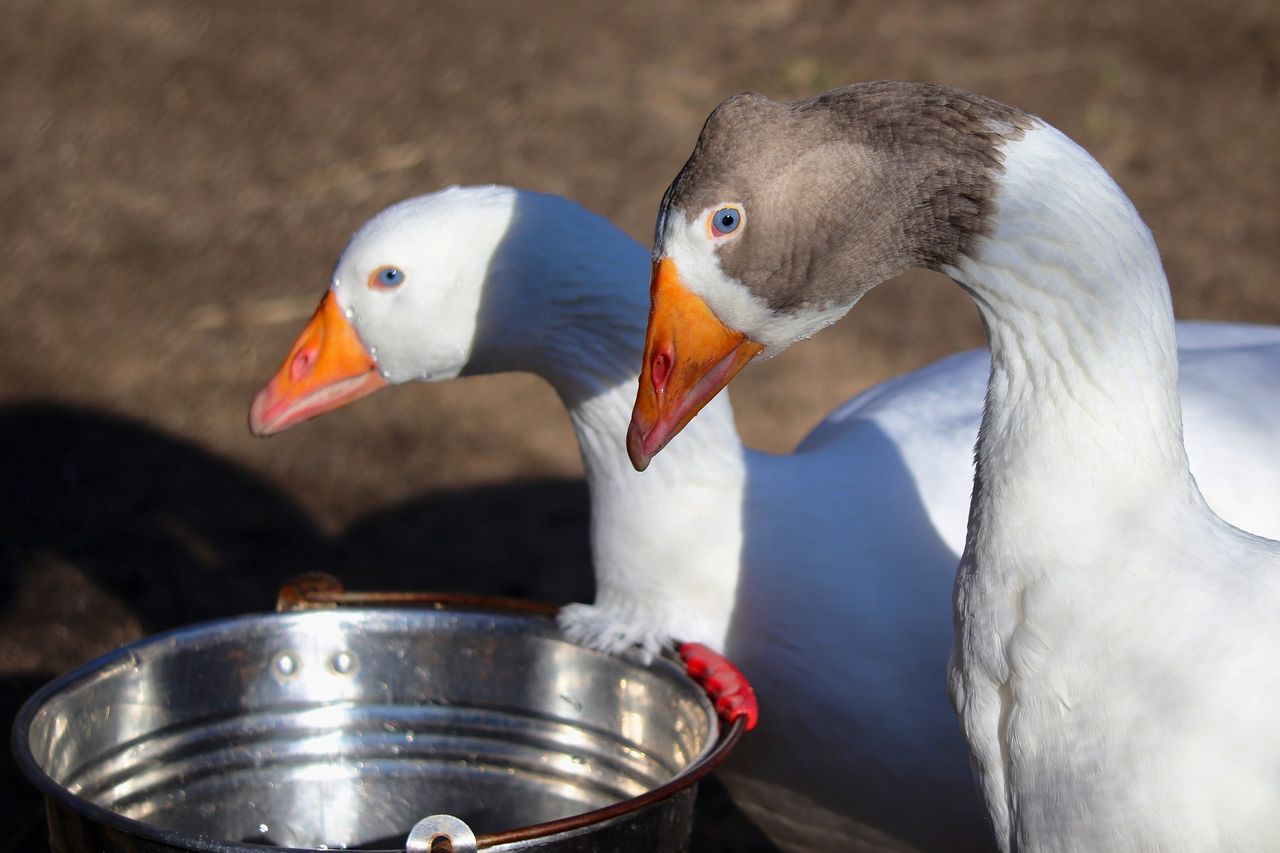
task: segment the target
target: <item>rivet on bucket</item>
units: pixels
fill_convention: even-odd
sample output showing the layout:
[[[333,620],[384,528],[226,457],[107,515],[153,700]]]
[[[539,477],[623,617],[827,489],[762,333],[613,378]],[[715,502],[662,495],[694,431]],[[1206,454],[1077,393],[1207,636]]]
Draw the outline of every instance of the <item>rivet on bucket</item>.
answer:
[[[477,853],[477,838],[468,825],[463,821],[451,815],[434,815],[423,819],[414,826],[406,842],[406,853]]]

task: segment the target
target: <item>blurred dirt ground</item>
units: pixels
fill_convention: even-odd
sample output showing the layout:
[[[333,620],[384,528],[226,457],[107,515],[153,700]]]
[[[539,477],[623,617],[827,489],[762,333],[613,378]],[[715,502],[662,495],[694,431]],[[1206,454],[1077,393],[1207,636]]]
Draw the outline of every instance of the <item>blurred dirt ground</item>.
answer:
[[[723,97],[748,88],[789,99],[865,78],[927,79],[973,89],[1041,114],[1084,144],[1114,173],[1153,228],[1167,264],[1179,316],[1280,323],[1280,6],[1271,0],[1081,0],[862,3],[743,0],[732,2],[296,2],[117,0],[4,0],[0,12],[0,445],[5,448],[0,628],[0,705],[7,717],[39,683],[97,653],[156,629],[270,606],[277,583],[302,569],[329,568],[353,586],[472,589],[562,601],[590,598],[585,492],[569,423],[549,389],[530,377],[501,377],[396,389],[267,442],[250,438],[244,422],[249,397],[271,373],[321,293],[337,253],[356,226],[387,203],[454,183],[506,182],[567,195],[612,218],[647,245],[659,196],[690,150],[705,114]],[[756,446],[786,451],[833,405],[869,384],[983,340],[975,314],[959,290],[934,275],[879,289],[834,331],[748,373],[734,388],[744,434]],[[0,787],[10,833],[0,851],[36,850],[43,833],[36,799],[6,762]],[[770,850],[714,790],[704,803],[696,850]]]

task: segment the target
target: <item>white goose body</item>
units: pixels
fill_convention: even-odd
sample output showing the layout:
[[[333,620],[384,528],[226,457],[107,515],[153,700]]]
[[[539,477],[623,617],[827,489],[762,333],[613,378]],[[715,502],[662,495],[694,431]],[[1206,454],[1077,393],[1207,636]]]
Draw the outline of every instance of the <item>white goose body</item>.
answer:
[[[988,849],[993,841],[946,688],[952,587],[973,476],[972,455],[988,367],[986,351],[961,354],[862,394],[833,413],[791,455],[773,456],[742,447],[726,394],[711,402],[644,475],[631,470],[623,440],[644,333],[649,253],[609,223],[565,199],[496,187],[449,189],[390,208],[358,232],[337,266],[334,292],[391,382],[516,370],[535,372],[553,385],[569,411],[589,483],[596,603],[565,607],[561,623],[570,637],[602,650],[653,652],[673,639],[702,642],[726,653],[750,678],[760,699],[761,719],[721,774],[736,802],[785,851]],[[1280,329],[1191,323],[1185,331],[1190,438],[1213,463],[1211,497],[1231,517],[1267,520],[1280,533],[1280,466],[1256,462],[1280,437],[1280,406],[1253,398],[1222,400],[1214,358],[1239,358],[1232,369],[1259,372],[1280,368]],[[393,292],[365,288],[373,271],[397,263],[406,282]]]
[[[957,638],[950,680],[997,830],[1006,850],[1259,850],[1280,848],[1280,729],[1273,720],[1280,690],[1280,546],[1232,528],[1209,509],[1187,467],[1178,394],[1178,363],[1168,289],[1153,240],[1130,203],[1097,163],[1057,130],[1039,122],[1021,139],[1006,143],[994,230],[951,273],[973,294],[990,332],[993,360],[977,454],[977,470],[967,545],[956,583]],[[1280,373],[1233,374],[1224,355],[1224,383],[1273,404],[1280,399]],[[1257,457],[1263,465],[1279,444]]]
[[[1083,150],[1041,120],[976,95],[928,84],[882,82],[850,86],[787,105],[749,94],[727,99],[709,118],[690,159],[663,199],[654,254],[651,317],[628,447],[640,468],[680,429],[679,415],[704,402],[758,351],[777,352],[843,316],[864,293],[906,268],[920,265],[948,273],[973,297],[988,330],[991,354],[966,539],[954,590],[955,640],[949,681],[1000,847],[1007,851],[1280,850],[1280,667],[1280,544],[1236,529],[1212,511],[1275,537],[1275,510],[1270,505],[1246,521],[1228,505],[1241,490],[1261,485],[1264,504],[1276,502],[1275,483],[1250,479],[1255,469],[1271,465],[1280,443],[1268,435],[1230,476],[1206,460],[1222,449],[1199,430],[1226,425],[1234,401],[1273,421],[1280,409],[1280,366],[1265,334],[1178,353],[1167,283],[1151,235],[1121,190]],[[1178,379],[1181,360],[1190,464],[1184,446]],[[945,402],[927,400],[918,411],[929,421],[946,409]],[[897,436],[900,449],[921,438],[909,430]],[[948,516],[930,513],[943,530]]]

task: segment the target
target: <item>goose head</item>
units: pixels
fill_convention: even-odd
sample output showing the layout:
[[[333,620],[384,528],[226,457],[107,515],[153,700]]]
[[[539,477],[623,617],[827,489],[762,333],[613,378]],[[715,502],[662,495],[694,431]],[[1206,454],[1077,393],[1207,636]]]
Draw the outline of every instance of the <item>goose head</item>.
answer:
[[[568,200],[502,187],[455,187],[394,205],[377,214],[355,234],[339,258],[329,286],[315,314],[295,342],[278,371],[252,402],[249,421],[254,434],[270,435],[371,394],[384,387],[413,380],[438,381],[469,373],[493,372],[525,366],[510,353],[537,336],[548,311],[533,306],[547,303],[539,271],[556,262],[555,247],[566,244],[559,234],[579,233],[586,241],[608,247],[626,237]],[[588,270],[594,269],[590,258],[579,258]]]
[[[639,471],[754,357],[771,356],[839,319],[871,288],[911,267],[943,269],[969,250],[974,238],[983,233],[991,211],[999,142],[1021,131],[1024,114],[979,96],[934,85],[891,82],[854,85],[788,105],[754,93],[735,96],[722,103],[706,121],[691,157],[665,193],[657,221],[651,283],[651,309],[639,389],[627,438],[629,456]]]

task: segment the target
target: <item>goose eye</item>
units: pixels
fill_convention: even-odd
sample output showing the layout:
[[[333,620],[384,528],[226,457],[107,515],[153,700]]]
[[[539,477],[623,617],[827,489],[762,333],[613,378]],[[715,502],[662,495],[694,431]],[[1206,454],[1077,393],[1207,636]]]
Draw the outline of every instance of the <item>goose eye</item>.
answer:
[[[384,266],[375,271],[371,277],[370,284],[376,286],[384,288],[395,288],[402,284],[405,279],[405,273],[399,268],[392,266]]]
[[[710,229],[713,235],[719,237],[726,236],[737,230],[742,220],[742,213],[740,208],[730,206],[718,209],[712,214],[710,222]]]

